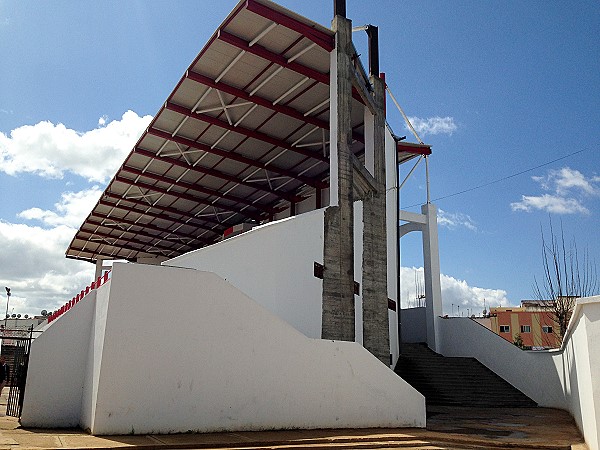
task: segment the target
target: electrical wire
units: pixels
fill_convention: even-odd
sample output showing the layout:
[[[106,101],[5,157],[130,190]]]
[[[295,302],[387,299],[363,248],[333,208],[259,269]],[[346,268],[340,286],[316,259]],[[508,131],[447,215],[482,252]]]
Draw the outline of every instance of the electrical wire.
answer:
[[[570,157],[588,150],[587,148],[584,148],[553,160],[524,170],[507,176],[466,189],[450,194],[433,199],[432,202],[442,200],[456,196],[492,185],[541,168]],[[414,207],[421,205],[419,204],[415,204],[404,208],[408,209]]]

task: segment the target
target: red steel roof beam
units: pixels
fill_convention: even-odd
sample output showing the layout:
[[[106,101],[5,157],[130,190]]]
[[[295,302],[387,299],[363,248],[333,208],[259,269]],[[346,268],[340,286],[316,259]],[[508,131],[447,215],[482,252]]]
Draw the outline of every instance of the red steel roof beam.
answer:
[[[164,161],[174,166],[184,168],[192,172],[200,173],[231,182],[257,190],[270,193],[278,197],[291,201],[298,202],[304,199],[303,197],[289,194],[283,191],[278,191],[257,183],[250,183],[231,175],[212,169],[201,166],[194,166],[175,158],[167,156],[159,155],[155,153],[136,146],[134,151],[137,154],[153,159],[160,157],[161,161]]]
[[[195,113],[184,107],[171,102],[165,102],[165,108],[196,120],[204,122],[252,138],[268,143],[272,145],[286,149],[304,156],[319,160],[323,162],[329,162],[328,158],[323,156],[320,152],[313,152],[299,147],[295,147],[286,142],[263,133],[240,126],[235,126],[228,123],[217,118],[204,114]]]
[[[136,256],[141,253],[144,254],[153,254],[144,250],[148,245],[146,242],[141,249],[124,243],[119,244],[117,243],[111,244],[107,242],[97,242],[99,247],[104,246],[115,248],[117,250],[117,254],[101,251],[103,252],[97,250],[95,251],[84,249],[79,249],[80,252],[86,252],[90,253],[94,255],[103,255],[108,256],[113,259],[121,259],[121,257],[116,258],[114,257],[119,255],[121,251],[126,250],[132,251],[136,253]],[[80,239],[88,241],[96,234],[90,231],[80,230],[78,234],[86,234],[91,237],[86,238],[80,237]],[[180,254],[184,253],[176,250],[165,250],[170,251],[176,254]],[[113,237],[100,236],[107,239],[113,239],[118,240]],[[133,260],[130,256],[124,258],[128,260]]]
[[[265,164],[239,154],[211,147],[193,140],[178,136],[172,136],[171,134],[155,128],[148,128],[147,133],[168,140],[178,143],[182,145],[209,153],[218,156],[272,172],[295,179],[312,187],[322,188],[326,186],[322,181],[300,175],[290,170],[285,169],[272,165]]]
[[[260,210],[268,214],[273,213],[273,209],[237,196],[223,193],[194,184],[175,180],[175,179],[145,171],[125,166],[121,166],[121,171],[131,173],[137,176],[145,177],[157,181],[166,183],[170,185],[179,187],[184,189],[196,191],[206,195],[229,200],[233,202],[244,204]]]
[[[247,0],[246,5],[246,9],[283,26],[301,34],[324,49],[328,52],[332,51],[334,47],[334,37],[331,35],[316,29],[296,19],[275,10],[254,0]]]
[[[217,204],[206,199],[202,199],[192,195],[175,191],[168,190],[151,184],[144,183],[140,181],[131,180],[116,174],[114,180],[125,184],[137,186],[141,188],[176,197],[207,206],[213,206],[223,210],[239,214],[248,218],[259,221],[264,219],[258,214],[253,213],[249,211],[243,211],[227,205]]]
[[[132,213],[170,222],[177,225],[183,225],[192,226],[215,234],[220,235],[220,232],[208,227],[192,223],[190,219],[185,222],[180,219],[176,219],[170,216],[151,212],[141,208],[136,208],[101,199],[98,204]],[[147,209],[150,206],[146,204]],[[193,239],[199,239],[198,237]]]
[[[229,225],[221,223],[215,219],[211,219],[206,217],[199,217],[189,213],[189,211],[182,211],[172,207],[158,205],[152,205],[142,200],[124,197],[114,194],[105,192],[102,196],[114,199],[127,202],[147,208],[157,209],[165,212],[187,218],[192,220],[206,222],[213,224],[214,226],[210,228],[204,228],[210,231],[214,231],[215,228],[220,228],[223,232]],[[203,227],[197,224],[192,224],[199,228]],[[179,221],[171,218],[172,221],[177,222]]]
[[[257,44],[250,46],[248,42],[223,30],[219,30],[217,38],[239,49],[255,55],[288,69],[327,85],[330,83],[329,74],[325,74],[309,67],[303,65],[294,61],[288,62],[287,58],[277,54]],[[359,102],[364,104],[363,100],[354,86],[352,92],[352,97]]]
[[[289,62],[287,58],[270,51],[258,44],[250,46],[248,42],[223,30],[218,30],[218,39],[240,49],[272,62],[313,79],[325,84],[329,85],[329,75],[325,74],[296,62],[295,61]]]
[[[306,116],[301,112],[294,109],[288,106],[280,104],[273,104],[273,102],[257,95],[251,95],[243,90],[226,84],[221,81],[217,82],[205,76],[195,72],[187,71],[187,78],[191,80],[212,88],[235,96],[247,101],[253,102],[258,105],[307,123],[311,124],[329,131],[329,123],[312,116]],[[353,132],[353,138],[364,144],[364,136],[357,132]]]
[[[124,235],[126,233],[150,238],[151,242],[147,242],[139,239],[122,237],[117,237],[112,234],[99,231],[98,230],[91,232],[92,234],[109,239],[113,239],[116,241],[125,241],[142,245],[147,247],[148,245],[167,251],[180,251],[181,247],[185,247],[189,249],[194,249],[194,246],[180,242],[173,242],[178,249],[157,243],[153,243],[153,241],[162,241],[165,239],[159,236],[137,231],[124,230],[117,227],[113,227]],[[87,224],[92,225],[113,228],[100,221],[88,219]],[[108,217],[108,219],[117,222],[122,222],[122,220],[118,220]],[[89,232],[86,230],[80,230],[83,232]]]
[[[143,229],[151,230],[161,234],[161,235],[167,233],[177,237],[193,239],[199,242],[204,243],[210,242],[210,240],[203,239],[189,236],[190,235],[169,230],[169,229],[150,224],[151,223],[142,223],[123,218],[110,216],[96,212],[92,212],[85,224],[91,224],[96,226],[111,227],[102,222],[94,221],[93,217],[105,220],[109,220],[115,222],[115,224],[123,224],[129,226],[139,227]],[[117,225],[113,228],[123,233],[132,233],[147,237],[151,239],[165,239],[159,235],[147,233],[144,231],[133,231],[120,228]]]

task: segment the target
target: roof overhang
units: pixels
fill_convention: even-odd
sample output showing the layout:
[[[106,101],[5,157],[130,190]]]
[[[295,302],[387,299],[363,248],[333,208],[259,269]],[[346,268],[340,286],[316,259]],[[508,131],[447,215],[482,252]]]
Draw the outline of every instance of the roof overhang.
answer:
[[[76,234],[65,253],[67,257],[81,260],[116,259],[134,260],[151,257],[170,258],[218,241],[229,227],[243,222],[260,223],[273,219],[276,214],[301,202],[314,192],[329,186],[329,85],[330,53],[334,45],[334,32],[267,0],[246,0],[240,2],[213,35],[192,63],[133,148]],[[355,91],[352,121],[355,154],[364,153],[363,110],[360,97]],[[427,151],[428,147],[398,142],[399,161],[403,162]]]

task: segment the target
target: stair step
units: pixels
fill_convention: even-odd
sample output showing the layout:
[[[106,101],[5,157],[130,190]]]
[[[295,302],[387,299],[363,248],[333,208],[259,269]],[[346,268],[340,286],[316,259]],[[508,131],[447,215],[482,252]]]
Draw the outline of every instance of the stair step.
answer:
[[[432,351],[424,345],[418,344],[405,345],[402,348],[402,353],[395,369],[396,373],[403,378],[425,396],[427,403],[433,405],[492,407],[535,407],[537,404],[481,363],[477,359],[469,357],[445,357]]]

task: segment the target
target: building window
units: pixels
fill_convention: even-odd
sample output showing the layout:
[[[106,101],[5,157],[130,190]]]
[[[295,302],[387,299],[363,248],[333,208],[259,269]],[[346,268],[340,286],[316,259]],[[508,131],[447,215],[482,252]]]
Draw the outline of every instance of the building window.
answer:
[[[510,326],[508,325],[500,325],[500,333],[506,333],[510,332]]]
[[[553,331],[552,327],[550,326],[543,326],[542,329],[543,332],[546,333],[552,333]]]
[[[521,333],[530,333],[531,331],[531,326],[529,325],[521,325],[520,330],[521,328]]]

